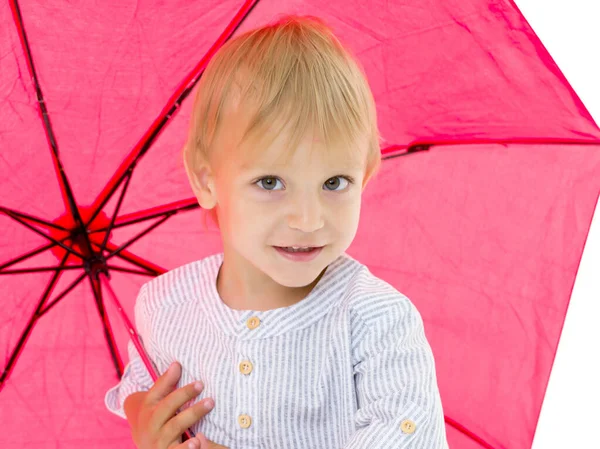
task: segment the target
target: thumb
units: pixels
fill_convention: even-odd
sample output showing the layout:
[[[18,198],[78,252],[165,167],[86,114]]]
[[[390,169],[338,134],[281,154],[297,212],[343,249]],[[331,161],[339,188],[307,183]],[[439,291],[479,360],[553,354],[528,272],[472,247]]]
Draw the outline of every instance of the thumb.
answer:
[[[172,392],[176,387],[181,375],[181,365],[177,362],[173,362],[170,366],[155,382],[148,392],[147,401],[151,403],[156,403],[160,401]]]
[[[195,437],[195,438],[200,444],[199,448],[197,449],[217,449],[222,447],[224,446],[217,445],[211,441],[207,439],[207,437],[202,433],[198,432]]]

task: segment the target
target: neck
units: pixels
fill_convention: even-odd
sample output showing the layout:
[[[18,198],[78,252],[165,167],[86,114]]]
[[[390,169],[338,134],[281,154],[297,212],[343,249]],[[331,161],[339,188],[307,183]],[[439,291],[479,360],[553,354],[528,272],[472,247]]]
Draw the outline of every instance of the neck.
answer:
[[[234,257],[230,257],[226,254],[217,277],[217,290],[222,301],[231,309],[264,311],[293,305],[305,298],[319,281],[324,271],[309,285],[302,287],[286,287],[276,282],[267,275],[246,261],[242,263]]]

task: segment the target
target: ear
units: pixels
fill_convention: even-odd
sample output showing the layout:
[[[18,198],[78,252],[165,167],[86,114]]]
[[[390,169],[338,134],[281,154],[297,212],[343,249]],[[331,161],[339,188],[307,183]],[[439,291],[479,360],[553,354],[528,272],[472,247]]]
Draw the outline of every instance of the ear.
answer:
[[[363,180],[361,192],[362,193],[364,192],[372,177],[373,176],[371,176],[366,177],[365,175],[365,178]]]
[[[371,171],[367,173],[365,173],[363,174],[363,178],[361,192],[362,194],[366,188],[373,175],[373,172]]]
[[[215,190],[214,174],[208,162],[203,158],[197,156],[197,162],[194,167],[192,155],[185,149],[183,158],[185,169],[192,189],[201,207],[207,210],[214,208],[217,204],[216,189]]]

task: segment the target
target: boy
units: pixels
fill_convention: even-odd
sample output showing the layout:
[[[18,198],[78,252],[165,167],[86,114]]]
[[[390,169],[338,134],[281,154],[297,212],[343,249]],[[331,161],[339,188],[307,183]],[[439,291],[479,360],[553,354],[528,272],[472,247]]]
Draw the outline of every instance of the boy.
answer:
[[[433,354],[425,336],[421,316],[409,299],[345,253],[357,232],[362,191],[380,166],[380,151],[375,106],[366,78],[356,62],[321,21],[315,18],[287,17],[277,23],[244,34],[228,42],[211,61],[199,84],[183,158],[190,183],[202,209],[207,210],[220,228],[223,252],[169,271],[143,285],[135,304],[136,326],[146,350],[162,376],[154,386],[131,342],[129,348],[130,361],[120,383],[106,394],[106,405],[111,411],[129,420],[134,440],[139,448],[315,449],[447,448],[443,412],[437,384]],[[196,437],[181,444],[180,436],[190,426]],[[181,370],[178,389],[172,392]],[[193,389],[197,379],[204,385]]]

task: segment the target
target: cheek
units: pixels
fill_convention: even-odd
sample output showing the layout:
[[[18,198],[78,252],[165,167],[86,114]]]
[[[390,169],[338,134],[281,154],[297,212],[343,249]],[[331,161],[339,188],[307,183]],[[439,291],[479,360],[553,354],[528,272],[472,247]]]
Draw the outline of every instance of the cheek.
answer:
[[[238,235],[251,235],[258,236],[267,231],[273,214],[278,209],[268,202],[258,201],[250,195],[244,195],[238,194],[237,196],[233,195],[229,200],[228,209],[229,220],[231,221],[231,228]]]
[[[244,221],[243,218],[246,212],[244,209],[244,202],[239,200],[239,194],[231,187],[227,186],[218,188],[218,203],[220,210],[220,216],[223,221],[222,229],[225,227],[230,235],[234,236],[239,230]]]
[[[347,197],[347,198],[334,200],[330,203],[329,214],[329,224],[332,228],[337,229],[339,233],[355,233],[358,226],[360,216],[361,198],[359,197]]]

